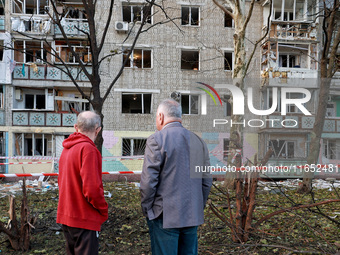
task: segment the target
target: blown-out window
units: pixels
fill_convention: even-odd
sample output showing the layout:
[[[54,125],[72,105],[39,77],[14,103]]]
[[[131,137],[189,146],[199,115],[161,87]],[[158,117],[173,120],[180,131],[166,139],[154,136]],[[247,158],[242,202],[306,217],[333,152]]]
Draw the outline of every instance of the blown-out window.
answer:
[[[146,114],[150,114],[151,110],[151,102],[152,94],[146,93],[123,93],[122,96],[122,113],[130,113],[134,114],[135,113]]]
[[[148,8],[144,5],[123,5],[122,9],[123,15],[123,21],[128,22],[141,22],[146,14],[146,8]],[[146,22],[151,24],[151,15],[147,17]]]
[[[181,55],[181,69],[184,70],[199,70],[199,51],[197,50],[182,50]]]
[[[151,62],[152,56],[151,50],[143,49],[134,49],[131,54],[129,58],[125,64],[125,67],[136,68],[151,68],[152,66],[152,60]],[[126,49],[123,54],[123,64],[127,58],[128,51]]]
[[[182,6],[181,11],[181,23],[182,25],[191,26],[199,26],[199,7],[189,6]]]
[[[14,134],[15,138],[14,143],[14,155],[21,156],[51,156],[53,148],[52,147],[52,135],[48,134],[25,133],[18,133]]]
[[[182,110],[182,114],[195,115],[197,115],[199,112],[199,96],[197,95],[181,95],[181,102]]]

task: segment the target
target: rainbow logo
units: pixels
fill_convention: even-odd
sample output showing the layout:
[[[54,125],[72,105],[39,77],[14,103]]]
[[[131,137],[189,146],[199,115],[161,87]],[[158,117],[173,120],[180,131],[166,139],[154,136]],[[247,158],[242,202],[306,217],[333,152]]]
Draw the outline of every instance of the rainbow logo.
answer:
[[[207,84],[201,82],[197,82],[197,83],[202,85],[206,87],[212,91],[217,97],[219,101],[221,106],[222,106],[222,101],[219,95],[215,89],[211,86]],[[201,114],[204,115],[206,115],[207,111],[207,103],[205,98],[202,98],[202,110]],[[208,90],[204,88],[199,87],[195,87],[197,88],[204,91],[205,92],[212,98],[216,106],[217,105],[218,105],[212,93]]]

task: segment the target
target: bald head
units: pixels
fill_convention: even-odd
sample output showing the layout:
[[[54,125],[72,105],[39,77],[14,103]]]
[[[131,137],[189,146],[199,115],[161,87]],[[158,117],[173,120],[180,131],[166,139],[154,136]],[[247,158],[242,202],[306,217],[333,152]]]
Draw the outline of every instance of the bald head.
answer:
[[[100,116],[96,113],[92,111],[84,111],[79,114],[77,120],[77,124],[76,124],[79,130],[83,132],[93,132],[97,129],[96,128],[101,126],[101,120]]]

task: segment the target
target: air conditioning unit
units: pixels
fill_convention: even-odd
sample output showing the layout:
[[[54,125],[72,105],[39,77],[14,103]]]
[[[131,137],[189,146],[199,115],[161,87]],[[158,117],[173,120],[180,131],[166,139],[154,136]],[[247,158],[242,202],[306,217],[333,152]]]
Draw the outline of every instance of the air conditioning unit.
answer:
[[[115,24],[115,30],[118,31],[124,31],[124,32],[128,31],[128,22],[120,21],[116,21]]]

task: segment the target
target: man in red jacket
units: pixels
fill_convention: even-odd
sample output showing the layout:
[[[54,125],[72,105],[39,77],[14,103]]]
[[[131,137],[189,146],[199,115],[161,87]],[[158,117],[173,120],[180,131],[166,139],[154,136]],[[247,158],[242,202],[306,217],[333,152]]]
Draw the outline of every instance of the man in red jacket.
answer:
[[[74,254],[89,255],[98,254],[98,249],[99,245],[98,236],[102,223],[106,221],[108,217],[108,205],[105,200],[102,179],[102,160],[101,155],[94,143],[96,137],[101,129],[101,119],[99,115],[90,111],[79,113],[75,127],[76,132],[69,136],[63,143],[64,148],[59,161],[59,201],[57,215],[57,223],[62,224],[65,237],[67,254]]]

